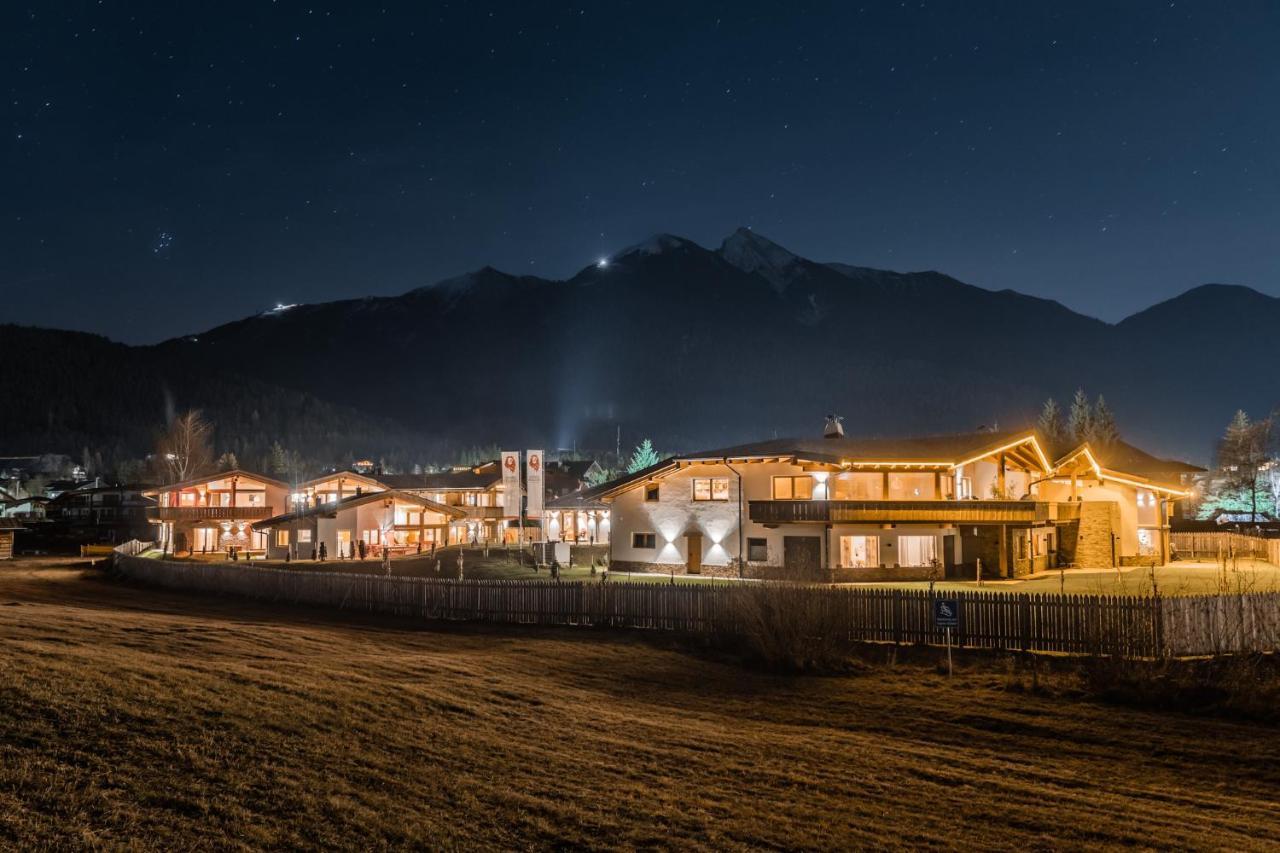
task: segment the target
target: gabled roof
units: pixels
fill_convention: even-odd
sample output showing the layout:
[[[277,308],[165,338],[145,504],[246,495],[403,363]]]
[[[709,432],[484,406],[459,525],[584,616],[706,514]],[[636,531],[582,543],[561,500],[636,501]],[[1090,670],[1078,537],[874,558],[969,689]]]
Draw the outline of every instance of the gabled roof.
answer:
[[[610,483],[594,487],[583,489],[549,499],[544,506],[548,509],[561,510],[607,509],[607,505],[601,497]]]
[[[795,438],[775,439],[676,456],[602,486],[600,496],[608,498],[640,481],[667,474],[683,464],[703,462],[779,460],[830,465],[855,470],[862,468],[953,468],[999,453],[1006,453],[1017,463],[1049,473],[1053,466],[1044,452],[1042,443],[1034,430],[996,432],[991,431],[903,438]]]
[[[302,482],[297,485],[296,490],[300,490],[329,481],[339,479],[348,480],[385,489],[387,485],[371,476],[348,470],[343,470],[318,476]]]
[[[214,481],[231,477],[244,477],[289,490],[288,484],[270,477],[241,469],[229,470],[176,483],[159,486],[145,490],[141,494],[148,495],[157,495],[161,493],[195,487]]]
[[[501,469],[496,465],[485,465],[459,470],[420,474],[380,475],[378,480],[389,488],[438,491],[486,489],[502,482]]]
[[[1099,478],[1146,488],[1176,496],[1185,496],[1189,491],[1173,480],[1178,474],[1201,472],[1205,469],[1187,463],[1159,459],[1125,442],[1118,441],[1106,446],[1095,446],[1088,442],[1083,443],[1062,456],[1054,465],[1054,474],[1090,471]]]
[[[252,526],[254,530],[263,530],[302,518],[319,516],[334,517],[339,511],[377,501],[392,499],[414,504],[454,518],[461,518],[467,515],[466,511],[460,508],[447,506],[419,496],[396,490],[364,493],[338,501],[321,504],[282,514],[256,522]]]

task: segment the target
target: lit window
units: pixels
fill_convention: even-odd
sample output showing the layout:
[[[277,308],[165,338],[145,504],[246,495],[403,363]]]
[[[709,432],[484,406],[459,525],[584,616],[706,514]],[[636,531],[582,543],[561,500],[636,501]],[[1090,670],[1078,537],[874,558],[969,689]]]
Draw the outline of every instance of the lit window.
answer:
[[[840,536],[840,566],[847,568],[862,568],[879,566],[880,562],[879,551],[879,536]]]
[[[654,549],[656,546],[656,535],[653,533],[638,533],[633,533],[632,542],[632,547],[638,549]]]
[[[289,543],[289,530],[276,530],[276,543],[277,547],[288,547]]]
[[[312,531],[309,529],[302,529],[297,531],[297,542],[300,544],[306,544],[312,542]]]
[[[777,476],[773,478],[773,500],[811,500],[813,492],[813,480],[811,476],[803,475],[801,476]]]
[[[693,500],[698,501],[728,501],[729,495],[728,478],[695,478],[693,482]]]
[[[929,566],[936,558],[936,536],[898,536],[898,565],[903,566]]]
[[[659,500],[659,486],[655,483],[650,483],[645,486],[644,500],[648,502],[655,502]]]
[[[747,538],[747,545],[748,551],[747,558],[749,562],[766,562],[768,558],[767,540],[763,538]]]

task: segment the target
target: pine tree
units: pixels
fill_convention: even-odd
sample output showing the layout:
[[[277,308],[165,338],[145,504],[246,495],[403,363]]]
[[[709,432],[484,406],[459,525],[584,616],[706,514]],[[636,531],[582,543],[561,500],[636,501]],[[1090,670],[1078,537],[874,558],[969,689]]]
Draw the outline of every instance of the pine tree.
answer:
[[[231,471],[239,468],[238,458],[234,452],[226,452],[220,456],[216,464],[216,468],[220,471]]]
[[[650,440],[646,438],[635,450],[627,467],[627,473],[634,473],[658,463],[660,458],[654,449]]]
[[[1057,446],[1064,442],[1065,437],[1065,426],[1061,410],[1053,398],[1048,398],[1045,403],[1037,423],[1038,430],[1051,445]]]
[[[1257,521],[1258,506],[1259,476],[1263,467],[1268,461],[1269,452],[1273,437],[1273,423],[1271,417],[1253,423],[1244,410],[1238,410],[1228,426],[1218,447],[1217,464],[1220,476],[1230,490],[1236,491],[1249,506],[1252,521]]]
[[[1093,439],[1093,408],[1087,396],[1082,388],[1078,388],[1074,395],[1070,410],[1067,429],[1070,438],[1078,444]]]
[[[1099,394],[1093,411],[1092,422],[1092,434],[1091,441],[1102,446],[1108,446],[1120,440],[1120,433],[1113,414],[1107,405],[1103,396]]]
[[[288,473],[289,467],[289,462],[287,453],[279,442],[275,441],[271,446],[269,460],[269,466],[272,473],[278,476]]]

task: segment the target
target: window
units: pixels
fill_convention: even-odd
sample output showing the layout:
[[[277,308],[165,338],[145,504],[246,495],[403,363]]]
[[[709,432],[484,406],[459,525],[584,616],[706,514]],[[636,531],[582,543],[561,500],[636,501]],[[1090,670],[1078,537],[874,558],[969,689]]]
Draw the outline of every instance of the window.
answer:
[[[694,478],[693,483],[693,500],[698,501],[727,501],[729,497],[729,480],[725,478]]]
[[[1151,556],[1156,554],[1154,531],[1150,529],[1138,529],[1138,536],[1139,556]]]
[[[659,500],[659,486],[655,483],[651,483],[645,485],[644,500],[647,502],[655,502]]]
[[[749,562],[766,562],[768,558],[767,540],[763,538],[747,538],[747,558]]]
[[[297,541],[300,545],[312,542],[312,531],[309,529],[302,529],[297,531]]]
[[[880,565],[879,546],[879,536],[840,536],[840,566],[846,568],[857,568],[876,567]]]
[[[882,490],[883,481],[880,473],[857,472],[839,474],[834,479],[834,500],[878,500],[884,497]]]
[[[289,547],[289,530],[276,530],[276,543],[277,547]]]
[[[973,497],[972,483],[972,479],[968,477],[956,477],[956,498],[962,500],[966,500]]]
[[[807,474],[799,476],[774,476],[773,481],[773,500],[811,500],[813,491],[813,478]]]
[[[930,473],[890,473],[889,478],[889,489],[888,500],[932,499],[935,497],[934,488],[934,475]]]
[[[632,540],[632,547],[638,549],[654,549],[656,546],[656,535],[653,533],[638,533],[633,533]]]
[[[898,541],[898,565],[903,566],[929,566],[936,558],[936,538],[932,536],[899,536]]]

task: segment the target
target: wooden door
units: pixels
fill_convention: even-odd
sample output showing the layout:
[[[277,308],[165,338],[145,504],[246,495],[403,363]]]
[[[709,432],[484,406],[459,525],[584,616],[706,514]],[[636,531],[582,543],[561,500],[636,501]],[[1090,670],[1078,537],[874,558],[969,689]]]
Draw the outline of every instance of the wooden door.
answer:
[[[957,573],[955,557],[955,535],[943,535],[943,555],[944,577],[949,578],[955,577]]]
[[[697,575],[701,573],[702,558],[702,543],[703,537],[701,533],[688,533],[686,536],[686,551],[687,555],[686,568],[688,574],[693,575]]]
[[[821,566],[821,536],[784,536],[784,568],[790,577],[815,578],[819,575]]]

